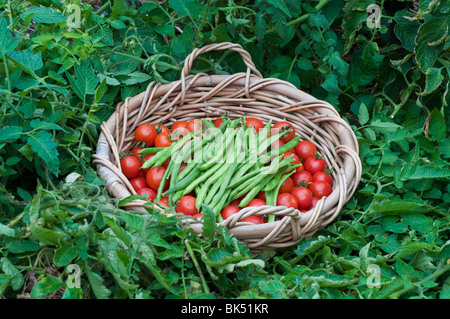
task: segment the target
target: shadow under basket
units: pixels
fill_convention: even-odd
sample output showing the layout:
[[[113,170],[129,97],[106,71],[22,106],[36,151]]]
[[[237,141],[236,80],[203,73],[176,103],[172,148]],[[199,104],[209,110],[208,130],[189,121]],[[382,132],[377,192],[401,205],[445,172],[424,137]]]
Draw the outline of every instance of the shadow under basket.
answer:
[[[96,154],[93,155],[98,174],[104,180],[109,194],[120,200],[136,193],[127,178],[122,174],[120,166],[120,154],[129,152],[135,145],[134,130],[143,123],[154,124],[161,123],[169,127],[178,120],[186,121],[199,118],[214,119],[226,114],[232,119],[242,117],[256,117],[266,124],[270,119],[273,124],[282,121],[290,122],[301,139],[313,142],[333,173],[333,190],[330,195],[321,199],[314,208],[306,212],[282,206],[272,206],[246,207],[219,223],[228,228],[229,232],[253,251],[272,250],[291,246],[303,239],[309,238],[336,219],[343,207],[355,191],[360,181],[362,168],[356,136],[347,122],[343,120],[333,106],[300,90],[290,83],[282,80],[271,78],[263,78],[252,62],[250,54],[239,45],[225,42],[206,46],[195,50],[186,58],[180,80],[165,84],[151,82],[145,91],[118,104],[117,109],[106,122],[102,123]],[[233,50],[241,55],[247,68],[246,72],[229,75],[210,75],[203,73],[189,75],[193,63],[198,55],[215,50]],[[252,224],[240,220],[252,215],[269,215],[284,216],[272,222],[261,224]],[[201,235],[202,223],[192,218],[182,218],[183,226],[192,228],[196,234]],[[134,200],[121,207],[128,210],[147,211],[144,200]]]

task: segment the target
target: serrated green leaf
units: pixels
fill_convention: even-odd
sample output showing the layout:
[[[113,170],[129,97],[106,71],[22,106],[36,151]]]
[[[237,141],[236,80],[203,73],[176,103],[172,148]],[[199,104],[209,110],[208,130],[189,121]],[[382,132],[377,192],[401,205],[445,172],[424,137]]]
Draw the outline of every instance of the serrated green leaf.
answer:
[[[207,238],[213,238],[216,231],[217,226],[216,222],[216,218],[215,214],[207,205],[203,204],[202,205],[202,211],[203,217],[202,215],[203,222],[202,231],[202,235],[206,237]]]
[[[188,16],[192,18],[196,18],[204,13],[205,8],[199,1],[195,0],[169,0],[169,5],[174,11],[176,13],[181,16]]]
[[[22,19],[26,19],[27,17],[32,16],[32,20],[33,20],[37,23],[50,24],[66,22],[68,18],[60,12],[44,6],[32,6],[25,10],[25,11],[21,16]]]
[[[0,34],[2,35],[0,38],[0,53],[4,54],[4,53],[12,51],[18,46],[19,42],[19,38],[17,37],[11,37],[10,35],[10,31],[8,27],[8,23],[6,18],[2,18],[1,20],[0,18]]]
[[[435,107],[430,115],[429,124],[429,133],[432,139],[436,141],[440,141],[444,139],[446,136],[447,126],[444,118],[441,112],[436,108]]]
[[[8,226],[1,223],[0,224],[0,236],[3,235],[10,237],[14,237],[15,235],[15,230],[12,228],[8,227]]]
[[[367,108],[365,104],[361,102],[358,114],[359,123],[362,125],[365,125],[369,120],[369,113]]]
[[[444,79],[444,75],[442,73],[442,69],[444,68],[437,68],[431,67],[427,69],[426,74],[426,81],[424,90],[418,94],[422,96],[428,95],[435,91],[440,85]]]
[[[76,258],[78,254],[78,251],[76,246],[69,246],[63,245],[61,246],[55,250],[54,254],[53,259],[54,264],[58,267],[62,267],[66,266],[72,262],[72,260]]]
[[[14,51],[7,53],[8,57],[12,59],[21,69],[33,75],[35,71],[39,70],[43,67],[42,54],[40,51],[35,54],[29,49],[23,51]]]
[[[40,131],[34,135],[30,135],[27,139],[27,143],[31,146],[32,150],[36,153],[42,158],[49,168],[54,175],[58,175],[59,165],[59,157],[58,159],[59,154],[57,150],[57,145],[52,138],[52,134],[44,131]]]
[[[74,64],[74,72],[75,78],[70,74],[66,73],[72,88],[76,95],[83,101],[85,101],[87,95],[91,94],[95,94],[95,89],[99,81],[93,70],[92,64],[90,59],[86,59],[80,64]]]
[[[414,40],[417,35],[418,30],[420,25],[417,20],[412,21],[404,17],[412,17],[412,14],[405,9],[404,10],[400,10],[395,13],[394,19],[396,23],[394,29],[394,31],[399,40],[401,41],[403,48],[413,53],[415,46]]]
[[[0,129],[0,142],[9,141],[14,141],[20,138],[23,130],[23,127],[19,126],[13,126],[9,127],[5,127]]]
[[[425,72],[434,65],[437,59],[442,46],[442,44],[439,45],[440,41],[441,43],[448,33],[448,29],[447,20],[445,17],[435,17],[432,19],[430,19],[422,24],[419,28],[417,36],[415,39],[415,53],[418,64],[422,71]]]

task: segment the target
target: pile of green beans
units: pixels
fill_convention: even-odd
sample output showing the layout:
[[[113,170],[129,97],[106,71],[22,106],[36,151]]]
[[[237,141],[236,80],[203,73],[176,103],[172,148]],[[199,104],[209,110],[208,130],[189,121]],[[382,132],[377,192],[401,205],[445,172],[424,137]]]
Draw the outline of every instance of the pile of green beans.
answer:
[[[141,154],[156,154],[143,164],[142,168],[148,168],[160,166],[169,158],[170,160],[157,193],[155,204],[164,196],[168,197],[169,206],[174,206],[180,198],[186,195],[195,193],[197,211],[201,209],[202,205],[207,205],[216,215],[220,222],[222,209],[235,200],[240,199],[238,207],[244,207],[262,191],[266,193],[267,205],[275,206],[277,194],[283,182],[293,173],[298,165],[294,165],[292,156],[282,159],[284,153],[292,149],[299,142],[300,136],[274,150],[270,146],[286,132],[282,131],[271,135],[271,120],[267,123],[263,129],[257,132],[252,128],[247,128],[243,118],[232,120],[223,116],[223,124],[217,128],[211,121],[203,119],[204,127],[197,131],[191,132],[177,141],[173,142],[169,147],[159,148],[154,147],[143,149]],[[179,172],[182,162],[187,163],[183,170]],[[169,183],[168,189],[164,190],[167,179]]]

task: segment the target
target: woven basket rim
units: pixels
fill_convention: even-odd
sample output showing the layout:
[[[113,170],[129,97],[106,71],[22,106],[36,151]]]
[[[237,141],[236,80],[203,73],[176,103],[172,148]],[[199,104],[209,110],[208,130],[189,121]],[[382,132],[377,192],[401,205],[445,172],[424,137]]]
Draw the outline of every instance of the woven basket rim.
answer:
[[[127,99],[117,105],[117,109],[106,122],[102,123],[96,153],[93,157],[99,176],[103,178],[110,194],[121,200],[134,192],[122,177],[120,171],[112,162],[117,162],[119,150],[127,141],[125,128],[130,129],[130,120],[132,131],[140,123],[156,124],[160,121],[166,124],[182,118],[215,118],[219,116],[218,107],[212,106],[211,98],[226,90],[237,95],[236,99],[228,98],[231,102],[236,100],[236,105],[226,107],[238,113],[240,109],[248,113],[254,109],[243,107],[245,103],[257,105],[257,100],[276,101],[278,109],[273,108],[270,115],[260,110],[267,110],[266,106],[259,107],[254,115],[266,123],[269,118],[282,115],[284,120],[294,119],[306,111],[311,118],[310,124],[317,128],[326,124],[323,133],[332,135],[333,142],[326,140],[326,145],[322,148],[331,154],[327,147],[335,141],[342,142],[332,150],[342,158],[342,167],[333,163],[339,170],[335,173],[333,193],[319,202],[317,206],[306,213],[301,213],[297,210],[273,206],[272,214],[285,215],[282,219],[269,223],[251,225],[239,221],[249,215],[259,214],[271,207],[259,207],[245,208],[230,218],[217,224],[227,227],[232,234],[255,250],[267,250],[290,246],[302,239],[309,237],[335,219],[342,208],[355,192],[361,177],[361,163],[358,155],[359,149],[355,134],[348,123],[342,119],[334,107],[327,102],[320,100],[297,88],[287,81],[271,78],[263,78],[257,74],[251,74],[249,66],[247,72],[228,75],[210,75],[206,74],[186,75],[190,72],[183,69],[182,79],[165,84],[152,82],[145,91]],[[183,218],[183,223],[200,235],[202,223]],[[145,211],[143,200],[135,200],[125,205],[124,208]],[[317,139],[322,135],[317,132],[309,136],[303,132],[306,128],[298,125],[303,138],[313,140]],[[199,107],[190,105],[199,94]],[[192,65],[193,59],[188,57],[185,63]],[[192,53],[190,57],[203,53],[198,51]],[[221,46],[236,46],[234,43]],[[234,112],[232,116],[243,116]],[[210,49],[215,46],[209,46],[203,51]],[[210,97],[202,102],[204,96]]]

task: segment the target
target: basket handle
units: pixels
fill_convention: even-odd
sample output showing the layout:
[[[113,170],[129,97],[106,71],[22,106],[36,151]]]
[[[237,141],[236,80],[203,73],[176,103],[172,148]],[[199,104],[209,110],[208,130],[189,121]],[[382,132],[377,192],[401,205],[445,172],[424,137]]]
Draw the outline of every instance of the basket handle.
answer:
[[[211,51],[224,50],[232,50],[237,52],[242,56],[243,60],[247,67],[247,72],[250,70],[254,72],[258,77],[262,78],[261,74],[256,68],[251,58],[251,55],[247,51],[243,49],[241,45],[229,42],[220,43],[207,45],[201,48],[196,48],[186,57],[182,71],[181,77],[183,81],[186,76],[188,76],[190,72],[193,65],[194,60],[200,55]]]

